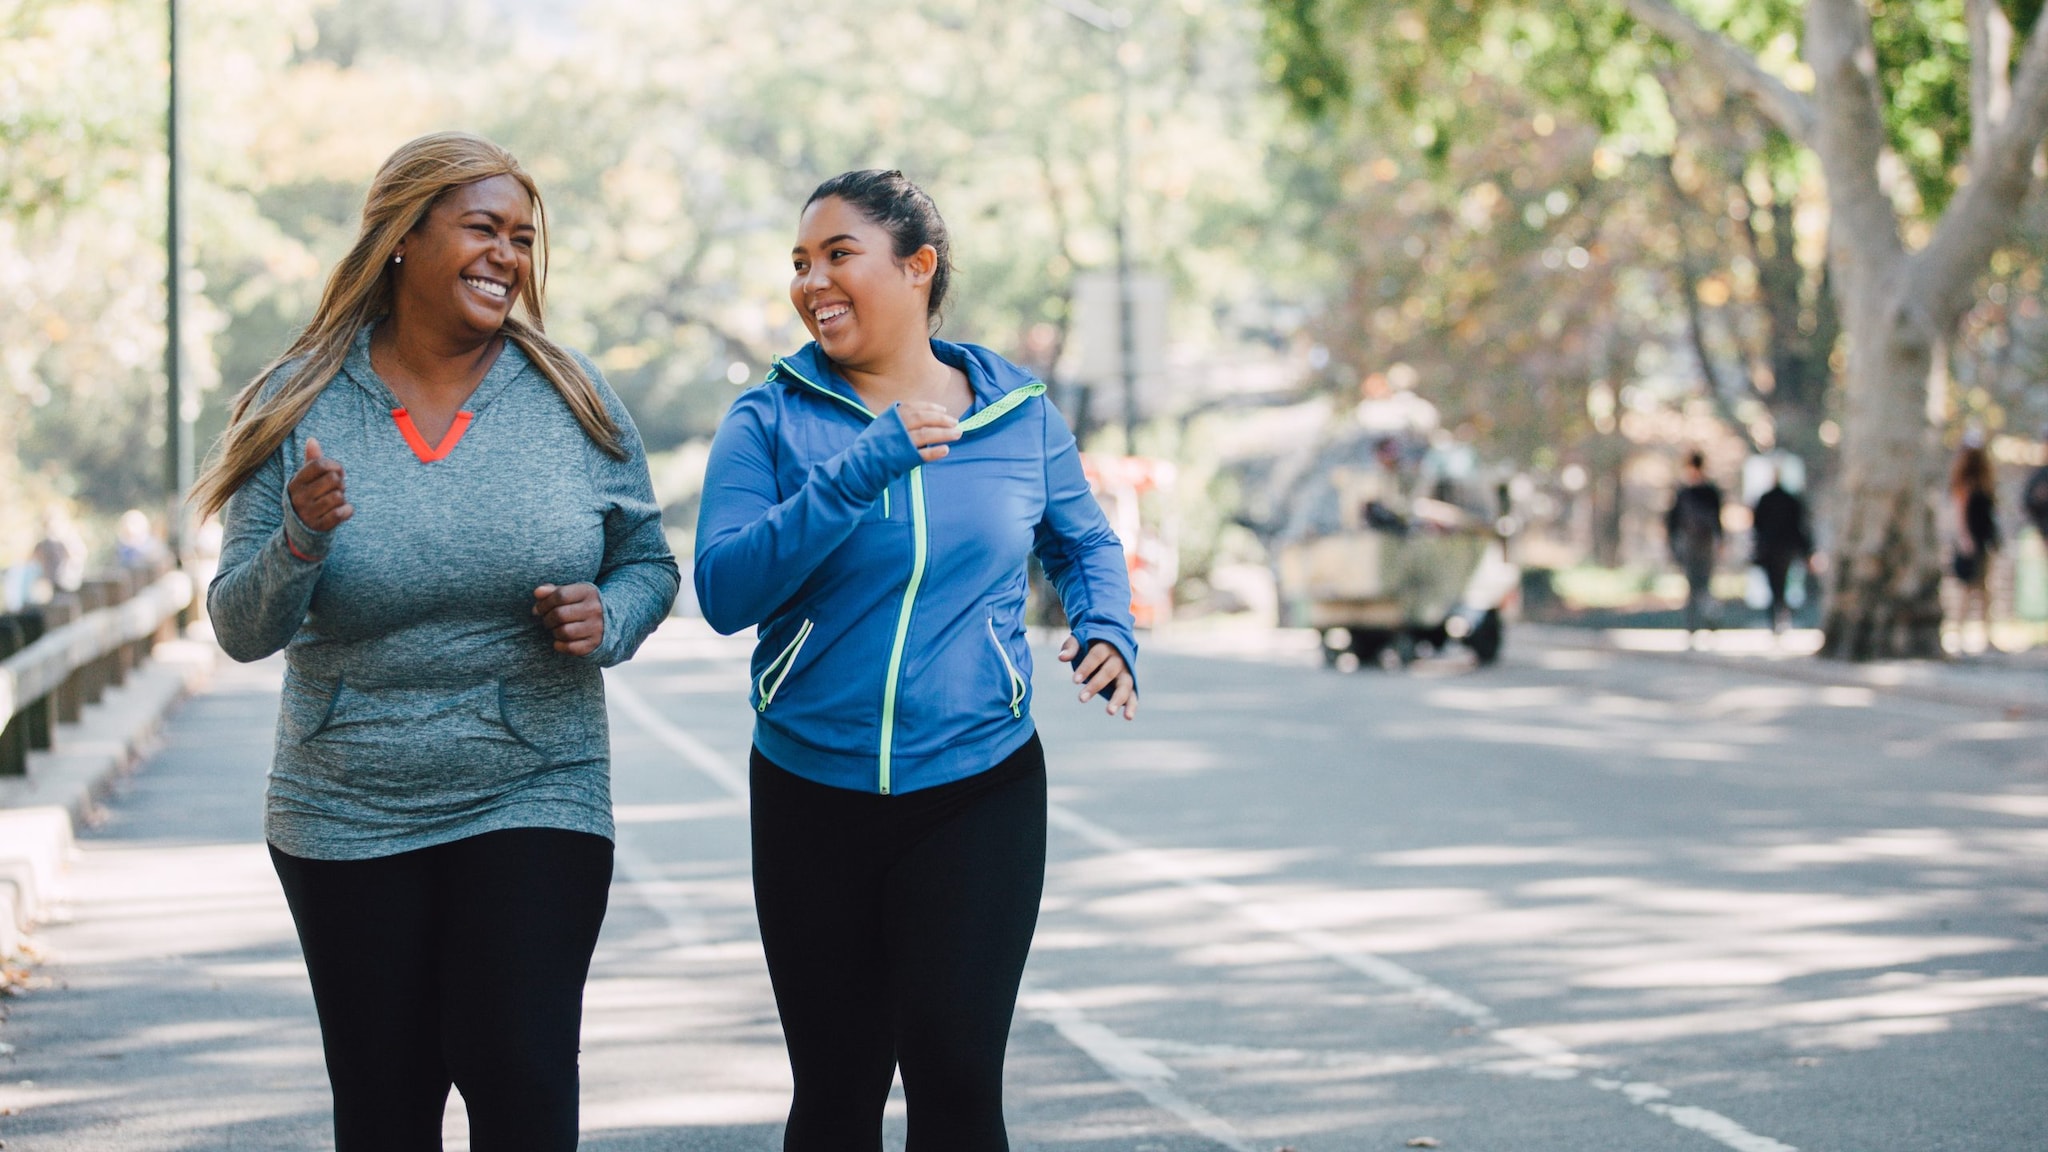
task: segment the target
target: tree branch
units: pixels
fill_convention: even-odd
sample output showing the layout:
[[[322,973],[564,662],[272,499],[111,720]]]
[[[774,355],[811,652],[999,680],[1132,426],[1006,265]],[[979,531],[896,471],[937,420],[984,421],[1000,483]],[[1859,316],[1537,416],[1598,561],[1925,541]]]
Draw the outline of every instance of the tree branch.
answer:
[[[1834,258],[1849,266],[1863,264],[1871,273],[1845,281],[1852,290],[1859,285],[1879,288],[1904,254],[1894,203],[1885,188],[1879,164],[1888,146],[1870,17],[1861,0],[1808,0],[1804,53],[1815,74],[1817,121],[1811,144],[1822,163],[1830,205],[1829,245]],[[1851,299],[1851,309],[1861,310],[1869,302]]]
[[[2025,45],[2007,116],[1982,144],[1968,181],[1952,202],[1928,246],[1914,256],[1908,304],[1936,334],[1946,333],[1969,307],[1975,282],[1994,252],[2009,240],[2034,181],[2034,161],[2048,134],[2048,19],[2038,20]]]
[[[1972,162],[1980,167],[1988,158],[1987,152],[1996,130],[2005,120],[2010,110],[2012,95],[2010,69],[2014,28],[1997,0],[1968,0],[1967,9],[1971,56],[1970,95]]]
[[[1812,144],[1818,119],[1814,102],[1762,68],[1753,54],[1723,35],[1709,30],[1667,0],[1625,0],[1627,9],[1635,19],[1688,50],[1727,85],[1745,95],[1797,142]]]
[[[1736,413],[1716,370],[1715,360],[1706,340],[1704,310],[1699,298],[1700,280],[1682,212],[1690,200],[1679,184],[1671,154],[1662,158],[1661,171],[1667,190],[1680,214],[1674,228],[1679,249],[1675,268],[1686,313],[1689,342],[1699,365],[1706,395],[1723,421],[1742,438],[1753,453],[1759,450],[1756,439]],[[1743,365],[1737,365],[1742,377],[1738,389],[1751,393],[1754,386]]]

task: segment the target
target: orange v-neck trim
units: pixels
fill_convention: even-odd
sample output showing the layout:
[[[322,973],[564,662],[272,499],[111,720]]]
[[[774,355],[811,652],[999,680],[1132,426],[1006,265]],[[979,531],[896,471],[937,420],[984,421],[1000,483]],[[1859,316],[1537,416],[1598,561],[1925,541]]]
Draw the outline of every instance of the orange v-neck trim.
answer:
[[[464,410],[457,413],[440,444],[429,448],[406,408],[401,407],[392,410],[392,416],[401,435],[419,460],[424,463],[433,463],[446,457],[459,442],[473,418],[473,413]]]

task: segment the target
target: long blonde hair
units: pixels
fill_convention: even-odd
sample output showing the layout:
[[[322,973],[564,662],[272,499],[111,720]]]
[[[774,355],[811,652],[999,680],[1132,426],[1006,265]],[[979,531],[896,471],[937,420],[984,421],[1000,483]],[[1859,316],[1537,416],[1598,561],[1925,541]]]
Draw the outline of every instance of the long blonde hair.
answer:
[[[390,314],[393,302],[392,257],[400,241],[422,222],[440,197],[458,187],[502,175],[515,179],[531,198],[539,228],[534,274],[520,287],[519,302],[527,316],[508,316],[501,330],[554,386],[588,436],[606,452],[623,459],[622,433],[591,380],[574,357],[544,334],[544,301],[547,255],[545,207],[536,183],[511,154],[488,140],[463,132],[440,132],[414,139],[394,152],[380,168],[367,194],[358,238],[330,275],[313,319],[284,353],[263,368],[233,401],[229,425],[212,460],[195,484],[191,497],[203,516],[215,514],[286,440],[341,368],[361,327]],[[258,395],[281,366],[302,359],[295,373],[259,405]]]

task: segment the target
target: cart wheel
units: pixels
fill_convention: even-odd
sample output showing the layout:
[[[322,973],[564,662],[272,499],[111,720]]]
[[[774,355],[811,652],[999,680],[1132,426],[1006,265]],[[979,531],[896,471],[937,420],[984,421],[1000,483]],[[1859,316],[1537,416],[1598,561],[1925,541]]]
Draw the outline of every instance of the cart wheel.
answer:
[[[1388,646],[1392,638],[1391,634],[1383,631],[1359,629],[1354,629],[1351,650],[1361,665],[1369,665],[1379,662],[1383,652]]]
[[[1394,634],[1391,649],[1392,661],[1383,658],[1382,663],[1390,668],[1404,668],[1413,663],[1418,657],[1417,637],[1406,629]]]
[[[1480,666],[1488,666],[1497,662],[1504,640],[1504,625],[1498,610],[1489,609],[1483,615],[1477,626],[1469,633],[1464,642],[1475,655]]]

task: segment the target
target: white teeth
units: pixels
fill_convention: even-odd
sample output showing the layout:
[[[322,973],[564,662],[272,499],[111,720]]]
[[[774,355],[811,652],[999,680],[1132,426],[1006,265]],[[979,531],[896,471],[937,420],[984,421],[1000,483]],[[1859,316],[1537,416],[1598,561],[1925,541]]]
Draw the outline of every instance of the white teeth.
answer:
[[[815,317],[821,323],[831,320],[843,315],[850,313],[850,306],[839,305],[829,307],[816,313]]]
[[[499,299],[505,298],[508,293],[508,286],[499,283],[475,278],[464,277],[463,282]]]

